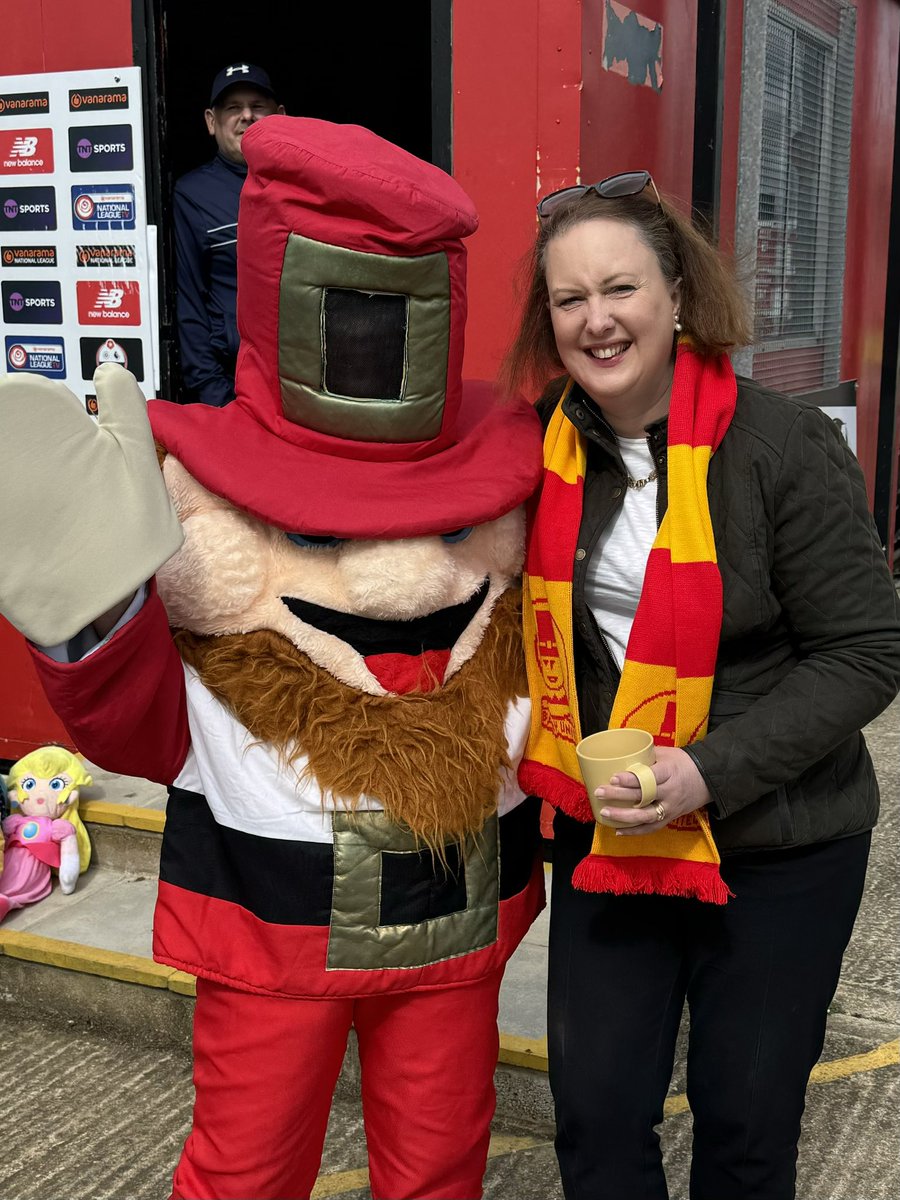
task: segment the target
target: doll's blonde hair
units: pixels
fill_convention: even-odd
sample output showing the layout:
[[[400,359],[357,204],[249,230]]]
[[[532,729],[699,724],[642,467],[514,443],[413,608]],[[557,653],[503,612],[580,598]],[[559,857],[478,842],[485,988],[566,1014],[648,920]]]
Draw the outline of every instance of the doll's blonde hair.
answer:
[[[11,802],[18,803],[19,782],[28,774],[50,779],[57,775],[64,774],[72,780],[66,795],[73,789],[91,785],[93,781],[80,757],[59,745],[48,745],[34,750],[17,761],[11,768],[8,775],[8,784]],[[70,822],[74,827],[79,851],[80,873],[84,872],[89,865],[91,854],[91,843],[86,829],[79,815],[77,801],[67,807],[61,818]]]

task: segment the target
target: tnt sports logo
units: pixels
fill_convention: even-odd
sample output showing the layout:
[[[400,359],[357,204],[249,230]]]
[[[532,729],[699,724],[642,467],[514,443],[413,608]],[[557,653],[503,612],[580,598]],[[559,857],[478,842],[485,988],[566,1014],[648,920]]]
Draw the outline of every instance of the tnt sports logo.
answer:
[[[133,130],[130,124],[70,128],[69,133],[70,169],[75,173],[88,171],[129,170],[133,168]]]
[[[64,378],[66,373],[65,347],[63,340],[57,337],[33,337],[27,340],[20,340],[7,336],[5,340],[6,358],[8,370],[14,373],[23,372],[38,373],[52,378]]]
[[[2,212],[2,227],[5,232],[9,230],[53,230],[57,229],[56,218],[55,193],[53,187],[32,187],[10,188],[0,188],[0,212]]]
[[[78,231],[115,231],[135,229],[135,194],[132,185],[114,185],[96,184],[88,188],[73,186],[71,190],[73,228]]]
[[[12,324],[62,324],[62,307],[59,281],[43,280],[32,282],[2,282],[3,314],[6,322]]]
[[[137,325],[141,324],[140,301],[140,284],[135,281],[108,281],[89,280],[76,282],[79,324],[98,324]]]
[[[54,168],[52,134],[51,129],[0,130],[0,173],[12,174],[43,173],[52,172]]]

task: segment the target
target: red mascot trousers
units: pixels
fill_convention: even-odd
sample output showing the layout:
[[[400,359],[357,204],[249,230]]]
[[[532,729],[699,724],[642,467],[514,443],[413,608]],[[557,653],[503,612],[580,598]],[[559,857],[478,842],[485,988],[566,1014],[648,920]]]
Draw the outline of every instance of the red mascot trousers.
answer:
[[[500,1042],[496,1028],[501,969],[476,982],[449,988],[357,998],[292,999],[248,994],[198,978],[194,1026],[194,1123],[174,1175],[173,1200],[307,1200],[317,1178],[332,1098],[351,1026],[356,1027],[362,1075],[362,1098],[372,1196],[377,1200],[480,1200],[495,1102],[493,1076]]]

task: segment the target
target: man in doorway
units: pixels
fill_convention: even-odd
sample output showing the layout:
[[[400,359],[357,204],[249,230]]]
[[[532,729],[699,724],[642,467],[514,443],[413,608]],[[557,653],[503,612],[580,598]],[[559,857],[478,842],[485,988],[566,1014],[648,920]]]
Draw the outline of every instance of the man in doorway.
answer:
[[[239,196],[248,169],[240,145],[245,130],[262,117],[286,111],[278,102],[267,71],[246,62],[236,62],[221,69],[213,81],[209,105],[204,114],[208,132],[216,140],[217,152],[210,162],[182,176],[175,185],[173,198],[176,259],[176,315],[182,379],[187,391],[186,400],[222,407],[234,398],[234,379],[238,340],[236,320],[237,273],[236,238]]]

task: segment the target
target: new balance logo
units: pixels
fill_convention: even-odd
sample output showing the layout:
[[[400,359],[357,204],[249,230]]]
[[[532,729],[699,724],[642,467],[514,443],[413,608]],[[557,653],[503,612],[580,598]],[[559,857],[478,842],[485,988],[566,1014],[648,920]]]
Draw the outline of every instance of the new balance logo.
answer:
[[[122,302],[124,295],[124,289],[116,288],[100,288],[97,293],[95,303],[97,308],[116,309],[121,307]]]
[[[34,156],[37,148],[38,140],[36,136],[23,136],[15,139],[12,144],[10,151],[10,157],[30,158]]]

